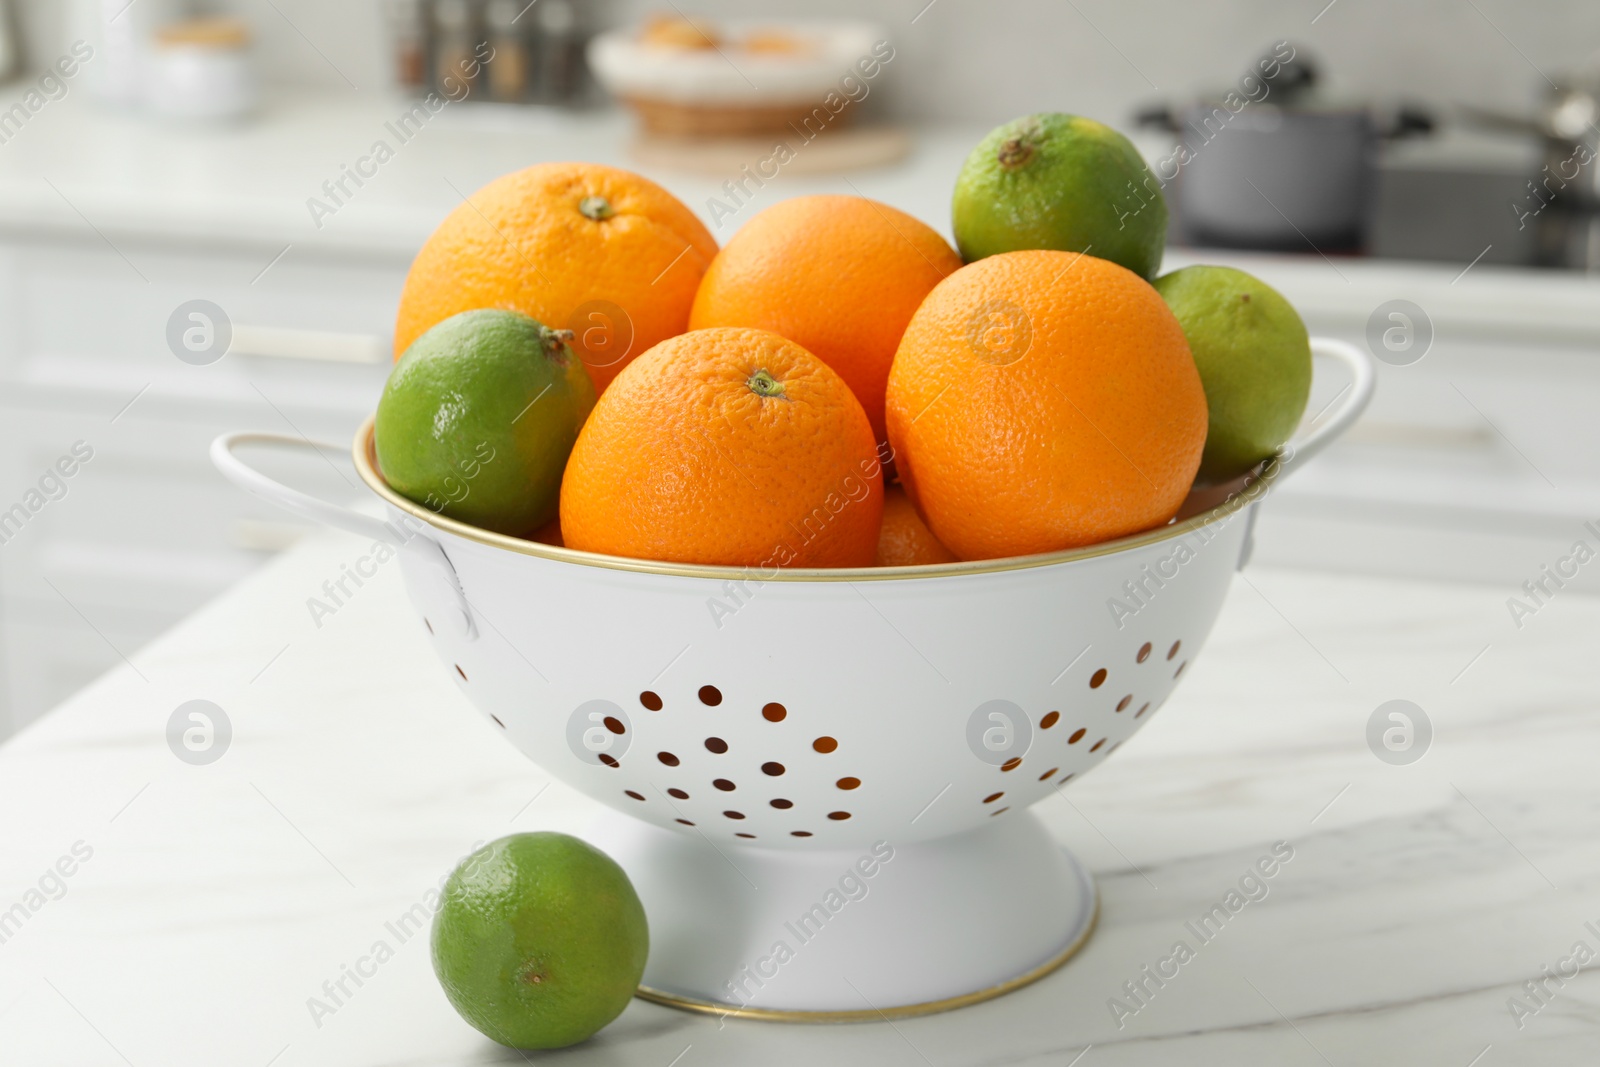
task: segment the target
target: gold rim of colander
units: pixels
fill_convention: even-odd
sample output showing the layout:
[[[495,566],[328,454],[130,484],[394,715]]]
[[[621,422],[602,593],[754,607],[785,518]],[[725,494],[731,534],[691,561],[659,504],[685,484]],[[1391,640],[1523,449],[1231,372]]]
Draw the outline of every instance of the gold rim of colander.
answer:
[[[1098,889],[1090,876],[1087,881],[1091,891],[1091,909],[1087,922],[1066,947],[1048,960],[1029,971],[994,986],[944,999],[881,1009],[874,1008],[842,1011],[798,1011],[741,1007],[668,993],[641,985],[634,994],[641,999],[682,1010],[748,1020],[818,1024],[886,1021],[946,1012],[997,998],[1040,980],[1061,967],[1082,949],[1097,927],[1100,903]]]
[[[850,568],[767,568],[673,563],[612,556],[555,546],[490,531],[441,515],[391,490],[378,469],[374,452],[374,416],[369,416],[358,430],[352,446],[352,460],[363,482],[387,503],[437,529],[495,548],[567,563],[623,571],[697,578],[800,582],[838,582],[877,581],[987,574],[1035,568],[1108,555],[1178,538],[1230,517],[1265,495],[1281,471],[1285,451],[1264,462],[1244,488],[1213,507],[1184,520],[1130,536],[1077,549],[1028,556],[917,566]]]

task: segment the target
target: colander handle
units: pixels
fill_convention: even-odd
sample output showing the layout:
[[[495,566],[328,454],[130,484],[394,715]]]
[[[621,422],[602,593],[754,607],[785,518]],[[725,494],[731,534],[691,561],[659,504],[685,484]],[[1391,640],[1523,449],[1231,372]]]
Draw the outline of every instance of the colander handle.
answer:
[[[1325,337],[1314,337],[1309,341],[1313,355],[1328,357],[1344,364],[1349,372],[1351,381],[1324,410],[1314,415],[1311,421],[1315,428],[1304,437],[1288,441],[1280,451],[1277,472],[1271,485],[1292,473],[1330,445],[1358,419],[1370,401],[1376,386],[1376,363],[1370,353],[1347,342]],[[1254,546],[1254,530],[1258,508],[1253,504],[1245,510],[1247,527],[1236,566],[1242,570],[1252,557]],[[1326,420],[1315,426],[1325,414]]]
[[[453,564],[438,541],[420,533],[421,524],[407,517],[399,521],[408,524],[406,529],[343,506],[324,501],[272,479],[240,459],[233,450],[242,443],[313,451],[321,454],[326,450],[342,453],[342,448],[287,435],[258,432],[236,432],[219,436],[210,444],[210,457],[215,467],[235,485],[292,513],[391,546],[426,565],[426,576],[414,593],[432,606],[425,618],[438,619],[443,632],[470,641],[479,637],[474,616]]]
[[[1330,445],[1355,423],[1370,402],[1376,386],[1376,362],[1370,353],[1348,342],[1326,337],[1312,337],[1311,344],[1312,355],[1327,357],[1344,364],[1352,380],[1331,402],[1332,410],[1323,422],[1303,438],[1290,441],[1285,447],[1278,477],[1282,478],[1302,466]],[[1325,413],[1313,417],[1313,423]]]
[[[237,486],[290,512],[302,517],[399,548],[406,539],[401,533],[379,519],[317,498],[272,479],[240,459],[234,451],[237,446],[248,444],[343,454],[344,448],[303,438],[264,432],[235,432],[221,435],[212,442],[209,452],[212,463],[226,478]]]

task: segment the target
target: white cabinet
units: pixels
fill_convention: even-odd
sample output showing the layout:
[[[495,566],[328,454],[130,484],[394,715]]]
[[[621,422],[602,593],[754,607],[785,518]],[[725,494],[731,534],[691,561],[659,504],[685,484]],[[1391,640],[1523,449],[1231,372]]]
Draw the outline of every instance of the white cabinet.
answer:
[[[9,523],[0,517],[0,737],[26,723],[146,642],[242,576],[302,530],[291,518],[227,484],[209,465],[206,446],[220,432],[251,427],[347,445],[361,419],[373,408],[387,372],[394,309],[407,264],[405,257],[360,257],[268,247],[183,247],[118,238],[115,249],[104,241],[0,235],[0,516],[19,504]],[[226,311],[238,343],[221,361],[200,367],[181,362],[167,346],[167,319],[181,303],[207,299]],[[262,456],[262,464],[331,497],[356,497],[355,478],[344,462]],[[76,446],[93,454],[63,479],[56,464]]]

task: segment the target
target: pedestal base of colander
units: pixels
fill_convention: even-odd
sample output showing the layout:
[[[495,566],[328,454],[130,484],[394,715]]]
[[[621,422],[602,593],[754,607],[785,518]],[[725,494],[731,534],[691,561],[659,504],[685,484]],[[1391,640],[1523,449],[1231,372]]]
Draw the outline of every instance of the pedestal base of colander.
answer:
[[[761,1019],[838,1022],[933,1013],[988,999],[1037,980],[1064,962],[1086,942],[1097,916],[1097,895],[1091,876],[1028,812],[1017,812],[993,824],[950,837],[907,843],[879,840],[851,850],[817,852],[760,849],[674,833],[616,814],[594,829],[590,839],[623,864],[639,893],[650,922],[651,949],[640,996],[677,1007]]]

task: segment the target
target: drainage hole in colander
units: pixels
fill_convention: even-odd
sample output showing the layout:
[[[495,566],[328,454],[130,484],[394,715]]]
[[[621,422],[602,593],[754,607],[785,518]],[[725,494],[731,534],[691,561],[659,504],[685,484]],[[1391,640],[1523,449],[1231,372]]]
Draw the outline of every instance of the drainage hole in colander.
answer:
[[[455,664],[454,668],[463,681],[467,681],[467,677],[459,664]]]
[[[1057,772],[1060,768],[1052,768],[1040,776],[1038,781],[1043,781],[1047,780]]]
[[[1132,694],[1127,694],[1118,703],[1115,710],[1120,713],[1125,710],[1130,705],[1133,698]]]
[[[833,738],[829,736],[823,736],[815,739],[812,745],[813,749],[819,753],[826,754],[834,752],[838,746],[838,742]]]
[[[612,716],[607,716],[603,719],[603,723],[608,730],[614,734],[620,735],[625,733],[625,728],[623,723],[618,719]]]
[[[851,818],[851,813],[844,811],[833,811],[828,814],[828,819],[836,821],[843,821]]]
[[[687,792],[679,788],[673,787],[667,790],[668,795],[680,800],[686,800],[691,797]]]
[[[1003,807],[991,812],[991,817],[997,816],[1009,810],[1009,806]]]
[[[620,766],[619,761],[614,757],[607,753],[600,753],[596,756],[603,764],[614,769]]]
[[[847,776],[837,780],[836,787],[842,790],[853,790],[859,787],[861,783],[859,779],[855,777]]]
[[[743,813],[732,810],[723,811],[724,816],[730,819],[737,820],[742,820],[746,817]]]
[[[661,697],[654,692],[646,690],[640,693],[639,698],[640,704],[648,710],[653,711],[661,711],[663,704]]]
[[[1138,651],[1136,658],[1136,662],[1143,663],[1148,658],[1152,651],[1152,644],[1149,642],[1145,642]]]
[[[1004,791],[993,793],[983,799],[983,803],[988,804],[993,802],[1004,796]]]
[[[683,825],[689,826],[693,827],[696,824],[689,820],[681,818],[677,818],[675,821]]]
[[[736,832],[735,836],[740,838],[755,839],[756,835],[744,832]]]
[[[726,741],[718,737],[707,737],[704,743],[706,749],[715,754],[725,754],[728,750],[728,745]]]
[[[806,831],[792,831],[790,836],[801,837],[809,837],[814,835],[810,832]]]
[[[794,806],[792,801],[784,798],[775,798],[769,802],[772,807],[781,810],[787,810]]]
[[[1089,751],[1096,752],[1106,744],[1107,738],[1102,737],[1093,745]]]
[[[1015,769],[1022,764],[1022,757],[1013,757],[1001,765],[1000,770],[1003,772],[1008,772]]]
[[[1069,736],[1068,743],[1075,744],[1082,740],[1086,733],[1086,729],[1080,727]]]
[[[1170,661],[1175,658],[1181,647],[1181,640],[1179,640],[1174,642],[1166,656],[1167,660]]]
[[[783,764],[773,761],[762,763],[761,771],[768,776],[782,776],[785,772],[785,768]]]
[[[1180,676],[1187,665],[1187,660],[1181,662],[1174,674],[1175,679]]]
[[[490,717],[500,728],[505,729],[504,723],[500,720],[495,715],[491,714]]]
[[[762,710],[762,715],[766,720],[774,723],[783,721],[786,717],[787,713],[786,708],[780,703],[773,702],[765,705]]]
[[[1051,711],[1044,716],[1040,721],[1040,725],[1041,729],[1050,729],[1059,721],[1060,715],[1058,711]]]
[[[1102,667],[1095,671],[1090,680],[1090,688],[1099,688],[1106,681],[1108,674],[1107,669]]]
[[[632,790],[624,790],[626,795],[638,801],[644,802],[647,799],[641,794]]]
[[[714,787],[722,791],[734,791],[737,787],[732,781],[721,778],[712,780]]]
[[[668,751],[660,751],[657,757],[660,762],[665,765],[671,767],[679,766],[680,762],[679,758],[674,754]]]
[[[1150,707],[1150,703],[1148,701],[1135,713],[1134,718],[1136,719],[1142,716]]]
[[[721,692],[717,687],[710,685],[705,685],[700,688],[698,692],[698,696],[701,702],[708,706],[719,706],[723,698]]]

